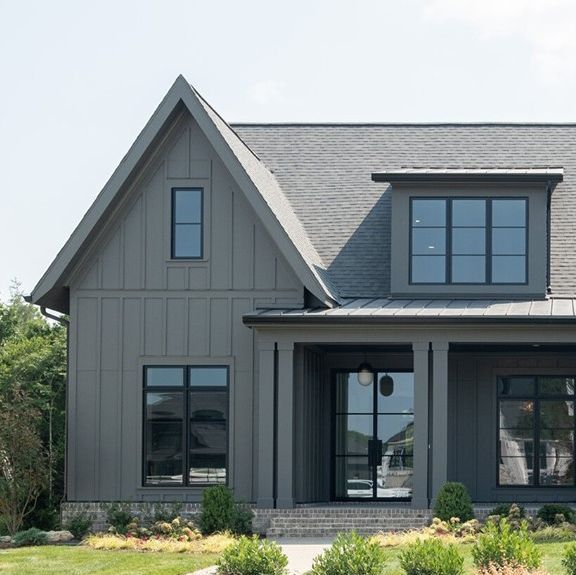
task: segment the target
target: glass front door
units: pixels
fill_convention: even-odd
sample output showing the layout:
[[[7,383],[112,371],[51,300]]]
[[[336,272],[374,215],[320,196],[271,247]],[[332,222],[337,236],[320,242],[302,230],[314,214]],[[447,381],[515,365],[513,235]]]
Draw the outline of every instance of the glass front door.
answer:
[[[414,381],[412,372],[390,372],[380,371],[374,373],[371,383],[360,385],[357,372],[339,372],[335,374],[334,388],[335,396],[333,460],[334,496],[335,500],[392,500],[411,499],[413,462],[413,411]]]

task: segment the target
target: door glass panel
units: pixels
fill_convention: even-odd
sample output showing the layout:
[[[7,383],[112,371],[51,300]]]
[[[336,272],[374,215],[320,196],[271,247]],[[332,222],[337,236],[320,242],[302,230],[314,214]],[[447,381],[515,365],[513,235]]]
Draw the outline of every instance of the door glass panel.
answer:
[[[336,485],[335,494],[337,498],[373,498],[373,475],[372,468],[368,466],[368,461],[366,457],[336,457]]]
[[[378,413],[413,413],[414,397],[414,374],[405,372],[382,372],[377,374],[378,388],[377,397]],[[385,379],[387,376],[391,377],[392,381]]]
[[[336,455],[368,455],[368,441],[373,438],[373,419],[372,415],[345,415],[336,415]]]
[[[391,456],[383,456],[381,464],[377,470],[377,480],[376,489],[378,498],[411,498],[412,490],[413,464],[413,457],[410,455],[393,455]]]
[[[358,376],[355,371],[354,373],[343,373],[337,374],[336,383],[336,413],[372,413],[373,409],[373,392],[372,385],[368,386],[363,386],[358,383]]]

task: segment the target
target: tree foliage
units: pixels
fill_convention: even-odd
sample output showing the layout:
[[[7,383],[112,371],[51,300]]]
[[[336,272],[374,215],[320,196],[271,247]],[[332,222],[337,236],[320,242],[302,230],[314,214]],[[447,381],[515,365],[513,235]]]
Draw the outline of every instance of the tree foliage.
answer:
[[[27,424],[30,432],[38,436],[46,459],[47,471],[35,511],[28,513],[26,522],[37,527],[52,528],[58,515],[56,509],[63,495],[64,478],[65,416],[66,348],[66,329],[59,324],[47,321],[40,313],[37,307],[27,304],[24,300],[18,284],[14,284],[11,290],[10,300],[5,304],[0,302],[0,403],[4,406],[0,411],[10,414],[17,412]]]

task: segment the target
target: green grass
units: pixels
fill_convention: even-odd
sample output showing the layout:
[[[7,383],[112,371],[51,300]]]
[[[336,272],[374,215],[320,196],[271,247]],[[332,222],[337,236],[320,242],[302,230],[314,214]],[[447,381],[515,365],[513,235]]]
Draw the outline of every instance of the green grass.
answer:
[[[551,575],[566,575],[562,567],[561,562],[562,556],[566,543],[543,543],[536,545],[543,551],[543,563],[542,568]],[[384,575],[405,575],[400,566],[398,557],[402,550],[401,546],[396,548],[388,548],[387,552],[389,559]],[[460,544],[458,546],[459,552],[465,557],[464,568],[466,575],[471,575],[475,572],[471,554],[472,544]]]
[[[216,563],[217,557],[212,555],[196,555],[165,553],[147,553],[128,551],[105,551],[76,546],[43,546],[4,550],[0,550],[0,575],[142,575],[182,575]]]

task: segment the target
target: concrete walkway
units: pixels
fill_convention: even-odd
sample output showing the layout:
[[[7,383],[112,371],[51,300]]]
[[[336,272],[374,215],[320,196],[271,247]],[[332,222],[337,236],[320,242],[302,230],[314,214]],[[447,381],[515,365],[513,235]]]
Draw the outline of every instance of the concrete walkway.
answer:
[[[292,575],[302,575],[309,571],[312,567],[313,559],[331,545],[333,538],[279,538],[273,540],[280,544],[289,561],[288,566],[289,573]],[[215,567],[211,567],[195,572],[195,575],[213,575],[217,572]]]

